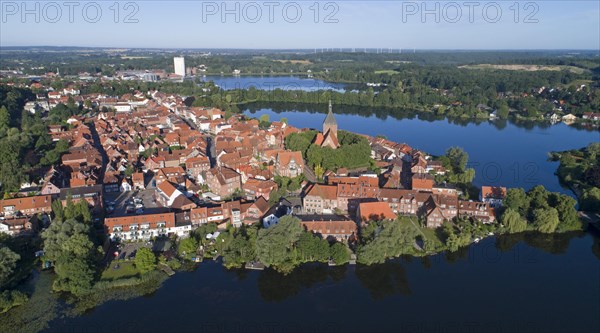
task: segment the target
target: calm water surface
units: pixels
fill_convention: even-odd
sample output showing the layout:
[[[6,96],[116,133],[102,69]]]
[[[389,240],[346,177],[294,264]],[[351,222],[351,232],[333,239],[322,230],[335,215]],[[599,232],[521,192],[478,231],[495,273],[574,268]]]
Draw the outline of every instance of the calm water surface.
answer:
[[[201,79],[205,81],[212,81],[224,90],[241,89],[248,89],[252,87],[261,90],[272,90],[276,89],[289,90],[302,90],[306,91],[329,90],[343,92],[346,85],[341,83],[331,83],[316,79],[304,77],[292,76],[207,76]]]
[[[285,276],[269,271],[227,271],[217,262],[203,262],[195,271],[177,273],[152,295],[125,301],[110,301],[80,317],[55,319],[46,332],[102,332],[106,331],[133,332],[229,332],[234,331],[289,332],[303,331],[322,332],[543,332],[598,332],[600,328],[600,246],[598,238],[583,234],[535,236],[519,235],[485,240],[474,246],[450,255],[439,255],[425,259],[404,258],[373,266],[351,266],[332,268],[322,265],[306,265]]]

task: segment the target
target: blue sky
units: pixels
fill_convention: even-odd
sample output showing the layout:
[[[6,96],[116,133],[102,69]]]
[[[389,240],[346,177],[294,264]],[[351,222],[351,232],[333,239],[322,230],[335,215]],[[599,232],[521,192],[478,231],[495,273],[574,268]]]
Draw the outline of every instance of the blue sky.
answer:
[[[79,1],[74,8],[64,2],[29,1],[22,7],[22,0],[14,1],[0,0],[0,46],[29,46],[34,45],[123,47],[190,48],[339,48],[448,49],[600,49],[600,1],[519,1],[519,15],[513,1],[475,1],[478,5],[470,8],[467,1],[427,1],[426,8],[422,8],[422,1],[319,1],[318,13],[313,1],[142,1],[120,2],[118,14],[114,5],[115,1]],[[424,9],[430,9],[432,13],[422,16]],[[233,12],[221,17],[227,8]],[[26,8],[32,11],[23,16]],[[98,7],[102,13],[97,15]],[[125,23],[127,18],[133,22]]]

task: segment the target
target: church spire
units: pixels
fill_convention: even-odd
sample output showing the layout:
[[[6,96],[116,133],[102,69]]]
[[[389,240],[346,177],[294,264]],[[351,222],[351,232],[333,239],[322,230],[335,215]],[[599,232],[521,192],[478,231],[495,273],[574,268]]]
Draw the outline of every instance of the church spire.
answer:
[[[324,127],[328,127],[335,126],[337,131],[337,121],[336,121],[332,111],[332,104],[330,99],[329,104],[329,110],[327,115],[323,123]],[[324,128],[324,134],[327,132]]]

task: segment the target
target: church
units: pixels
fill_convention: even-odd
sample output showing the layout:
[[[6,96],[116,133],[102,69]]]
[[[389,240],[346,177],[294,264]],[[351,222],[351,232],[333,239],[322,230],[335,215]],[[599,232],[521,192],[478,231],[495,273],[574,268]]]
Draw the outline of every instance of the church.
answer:
[[[331,101],[329,101],[329,110],[327,115],[323,123],[323,129],[322,133],[318,133],[315,139],[314,143],[322,147],[328,147],[333,149],[337,149],[340,145],[338,140],[337,123],[333,114]]]

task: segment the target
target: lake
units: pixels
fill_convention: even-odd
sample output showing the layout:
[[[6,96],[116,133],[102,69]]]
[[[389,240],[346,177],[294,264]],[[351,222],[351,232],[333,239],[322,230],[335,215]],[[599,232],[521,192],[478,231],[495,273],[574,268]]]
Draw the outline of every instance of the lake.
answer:
[[[600,236],[590,233],[573,233],[565,235],[522,234],[488,238],[471,247],[426,258],[399,258],[380,265],[331,267],[315,264],[302,266],[286,276],[270,271],[225,270],[219,262],[206,261],[190,272],[178,272],[152,294],[123,301],[109,301],[82,315],[74,317],[33,313],[35,325],[48,321],[46,332],[216,332],[295,332],[299,331],[330,332],[600,332]],[[476,184],[530,187],[540,183],[553,191],[567,192],[554,175],[557,165],[546,161],[548,151],[578,148],[600,139],[600,132],[579,129],[560,124],[554,126],[505,122],[474,122],[440,119],[409,113],[388,117],[385,110],[362,110],[343,108],[348,114],[343,114],[334,106],[340,129],[372,135],[382,134],[395,141],[403,142],[433,154],[443,154],[448,147],[461,146],[470,154],[470,163],[476,170]],[[293,126],[320,128],[325,115],[326,105],[315,107],[270,108],[251,106],[245,113],[254,117],[267,113],[274,121],[285,117]]]
[[[452,146],[462,147],[469,155],[469,166],[476,170],[475,185],[491,185],[529,188],[542,183],[550,191],[571,192],[559,184],[559,180],[554,174],[558,166],[558,162],[549,162],[547,153],[583,147],[591,143],[600,141],[600,131],[579,129],[560,123],[555,125],[526,123],[516,124],[509,121],[481,121],[477,123],[467,120],[451,120],[424,114],[409,112],[396,115],[402,119],[386,116],[386,110],[335,106],[333,108],[339,129],[372,136],[383,135],[392,141],[404,143],[434,155],[441,155]],[[315,128],[321,130],[327,107],[326,103],[318,107],[310,106],[283,106],[278,108],[255,106],[249,106],[245,111],[246,116],[257,117],[267,113],[272,121],[287,118],[289,124],[299,128]]]
[[[289,90],[302,90],[306,91],[329,90],[340,92],[344,91],[347,85],[342,83],[332,83],[321,80],[306,77],[292,76],[208,76],[200,78],[204,81],[212,81],[224,90],[241,89],[248,89],[253,87],[259,90],[272,90],[276,89]]]
[[[324,265],[304,265],[287,276],[270,271],[228,271],[217,262],[205,261],[193,272],[180,272],[170,278],[154,294],[125,301],[110,301],[79,317],[54,318],[46,332],[247,332],[415,332],[598,332],[600,328],[600,240],[587,232],[565,235],[514,235],[485,239],[478,244],[451,254],[442,254],[427,258],[400,258],[380,265],[332,267]]]

